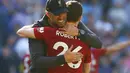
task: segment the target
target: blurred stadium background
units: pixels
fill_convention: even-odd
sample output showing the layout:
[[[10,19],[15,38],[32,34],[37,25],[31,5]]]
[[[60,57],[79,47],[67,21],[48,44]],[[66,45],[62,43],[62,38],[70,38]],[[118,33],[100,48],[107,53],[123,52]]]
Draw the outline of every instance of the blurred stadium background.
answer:
[[[25,25],[32,24],[38,20],[42,17],[44,13],[46,0],[0,0],[0,73],[23,73],[23,56],[27,53],[29,53],[28,48],[28,40],[25,38],[21,38],[16,35],[16,30]],[[82,0],[83,10],[84,8],[82,21],[94,32],[100,37],[104,45],[103,47],[105,47],[117,42],[121,42],[123,41],[130,40],[130,0]],[[122,51],[117,52],[108,56],[102,57],[101,56],[100,62],[100,66],[99,73],[130,73],[130,46]]]

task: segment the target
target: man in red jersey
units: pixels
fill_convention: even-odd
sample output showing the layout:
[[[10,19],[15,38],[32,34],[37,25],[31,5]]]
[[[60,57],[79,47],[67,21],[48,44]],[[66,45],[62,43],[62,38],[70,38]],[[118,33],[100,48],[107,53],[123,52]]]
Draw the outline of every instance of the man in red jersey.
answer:
[[[66,51],[78,52],[83,54],[83,58],[76,62],[72,63],[67,63],[63,65],[55,67],[56,68],[49,68],[48,73],[61,73],[62,70],[62,73],[89,73],[90,64],[91,60],[91,51],[88,46],[84,43],[80,41],[80,40],[77,36],[73,36],[74,34],[78,35],[77,23],[80,21],[82,13],[82,7],[80,3],[76,1],[71,1],[67,3],[69,7],[67,7],[74,10],[69,10],[68,14],[70,14],[74,12],[75,8],[77,8],[80,10],[76,12],[75,18],[71,19],[73,18],[68,18],[68,22],[69,21],[65,27],[63,28],[68,31],[66,35],[66,31],[62,30],[57,29],[59,28],[43,27],[31,28],[31,26],[26,26],[22,28],[18,31],[18,34],[23,37],[35,38],[41,40],[41,39],[45,41],[48,47],[47,51],[47,55],[50,56],[57,56],[65,54]],[[76,33],[73,33],[72,29],[77,29],[76,30],[76,32],[74,31]],[[71,31],[68,30],[70,30],[71,28]],[[70,46],[70,50],[69,48]],[[69,23],[70,22],[72,23]]]
[[[124,41],[126,42],[122,42],[120,43],[114,44],[105,48],[106,49],[93,49],[91,50],[91,54],[92,58],[90,59],[92,59],[91,66],[91,73],[99,73],[98,70],[99,65],[98,67],[99,62],[98,62],[101,56],[108,55],[121,50],[126,48],[126,47],[130,46],[130,41]]]
[[[92,62],[91,62],[91,72],[90,73],[100,73],[98,72],[98,68],[99,67],[98,64],[100,63],[98,62],[101,56],[107,55],[107,54],[110,54],[121,50],[126,48],[126,47],[130,46],[130,41],[125,41],[126,42],[116,43],[116,44],[114,44],[107,47],[107,48],[104,48],[104,49],[102,48],[102,49],[93,49],[91,50],[91,59],[92,59]],[[29,61],[28,62],[24,62],[24,64],[28,64],[28,65],[25,65],[25,68],[26,68],[26,66],[29,66],[30,64]],[[24,69],[27,70],[27,69]],[[28,67],[27,67],[28,68]]]
[[[77,52],[79,52],[83,54],[83,58],[78,61],[79,62],[73,63],[67,63],[63,65],[52,68],[49,68],[48,73],[61,73],[60,71],[62,71],[62,73],[67,73],[67,72],[72,73],[82,73],[83,71],[83,65],[87,63],[90,63],[91,61],[91,53],[90,53],[91,51],[88,46],[85,46],[87,45],[83,43],[77,38],[79,37],[69,35],[64,33],[62,29],[61,31],[55,28],[47,27],[41,27],[39,28],[33,28],[29,29],[29,27],[26,31],[24,28],[24,33],[27,37],[34,38],[41,40],[42,39],[43,41],[44,39],[48,47],[47,52],[48,56],[53,56],[51,57],[55,56],[62,55],[69,49],[70,46],[70,51]],[[72,45],[74,46],[71,46]]]

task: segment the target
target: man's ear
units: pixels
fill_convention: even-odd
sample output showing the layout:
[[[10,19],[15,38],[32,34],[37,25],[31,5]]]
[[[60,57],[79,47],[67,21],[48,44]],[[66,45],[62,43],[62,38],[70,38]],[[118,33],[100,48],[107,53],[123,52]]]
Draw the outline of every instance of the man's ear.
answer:
[[[52,13],[46,12],[47,17],[50,18],[51,14]]]
[[[80,21],[82,18],[82,16],[80,16],[78,21]]]

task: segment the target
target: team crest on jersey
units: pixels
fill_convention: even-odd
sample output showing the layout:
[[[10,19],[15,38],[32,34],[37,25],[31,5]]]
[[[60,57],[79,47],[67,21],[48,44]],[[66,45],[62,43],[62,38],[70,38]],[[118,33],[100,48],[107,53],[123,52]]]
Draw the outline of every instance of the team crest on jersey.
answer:
[[[81,29],[80,28],[80,32],[81,34],[85,34],[85,31]]]
[[[37,28],[37,32],[38,31],[41,33],[45,32],[44,31],[44,27],[39,27],[41,28]]]

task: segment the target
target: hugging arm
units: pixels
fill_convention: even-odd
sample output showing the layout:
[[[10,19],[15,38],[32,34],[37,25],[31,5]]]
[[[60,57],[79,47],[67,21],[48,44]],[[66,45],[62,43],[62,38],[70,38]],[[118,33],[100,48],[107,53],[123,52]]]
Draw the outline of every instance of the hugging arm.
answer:
[[[49,57],[45,56],[46,54],[46,48],[48,48],[44,45],[47,45],[42,41],[44,40],[38,40],[33,38],[36,38],[34,34],[34,28],[32,28],[32,25],[28,25],[26,26],[25,26],[18,30],[17,33],[19,36],[27,38],[30,38],[29,41],[30,52],[31,56],[31,60],[33,65],[38,68],[46,68],[55,66],[60,65],[66,63],[64,57],[64,55],[53,57]],[[34,39],[31,39],[32,38]]]
[[[102,47],[102,43],[98,36],[89,29],[84,23],[80,22],[79,25],[80,33],[80,37],[82,41],[86,43],[90,46],[94,48],[101,48]]]
[[[29,39],[30,55],[31,53],[32,64],[37,68],[46,68],[51,67],[58,66],[67,62],[69,63],[70,62],[74,62],[81,58],[81,54],[74,53],[70,51],[66,51],[66,52],[65,54],[60,56],[50,57],[46,56],[47,52],[47,47],[44,41],[43,40],[31,39]],[[32,26],[26,26],[22,27],[22,28],[18,30],[17,34],[22,37],[30,38],[37,38],[37,37],[40,39],[41,39],[47,35],[44,35],[45,32],[48,33],[46,32],[50,29],[48,29],[45,31],[44,29],[41,31],[39,30],[42,30],[38,28],[42,28],[44,27],[34,28],[30,27]],[[39,38],[38,36],[36,37],[36,33],[37,31],[37,35],[39,35]],[[75,61],[75,57],[79,59],[77,59]]]
[[[45,43],[43,41],[34,39],[29,39],[30,54],[31,56],[32,65],[33,65],[37,68],[46,68],[58,66],[62,64],[66,63],[64,57],[64,55],[59,56],[51,57],[46,56],[47,53],[46,52],[47,48],[46,50],[47,47]]]

